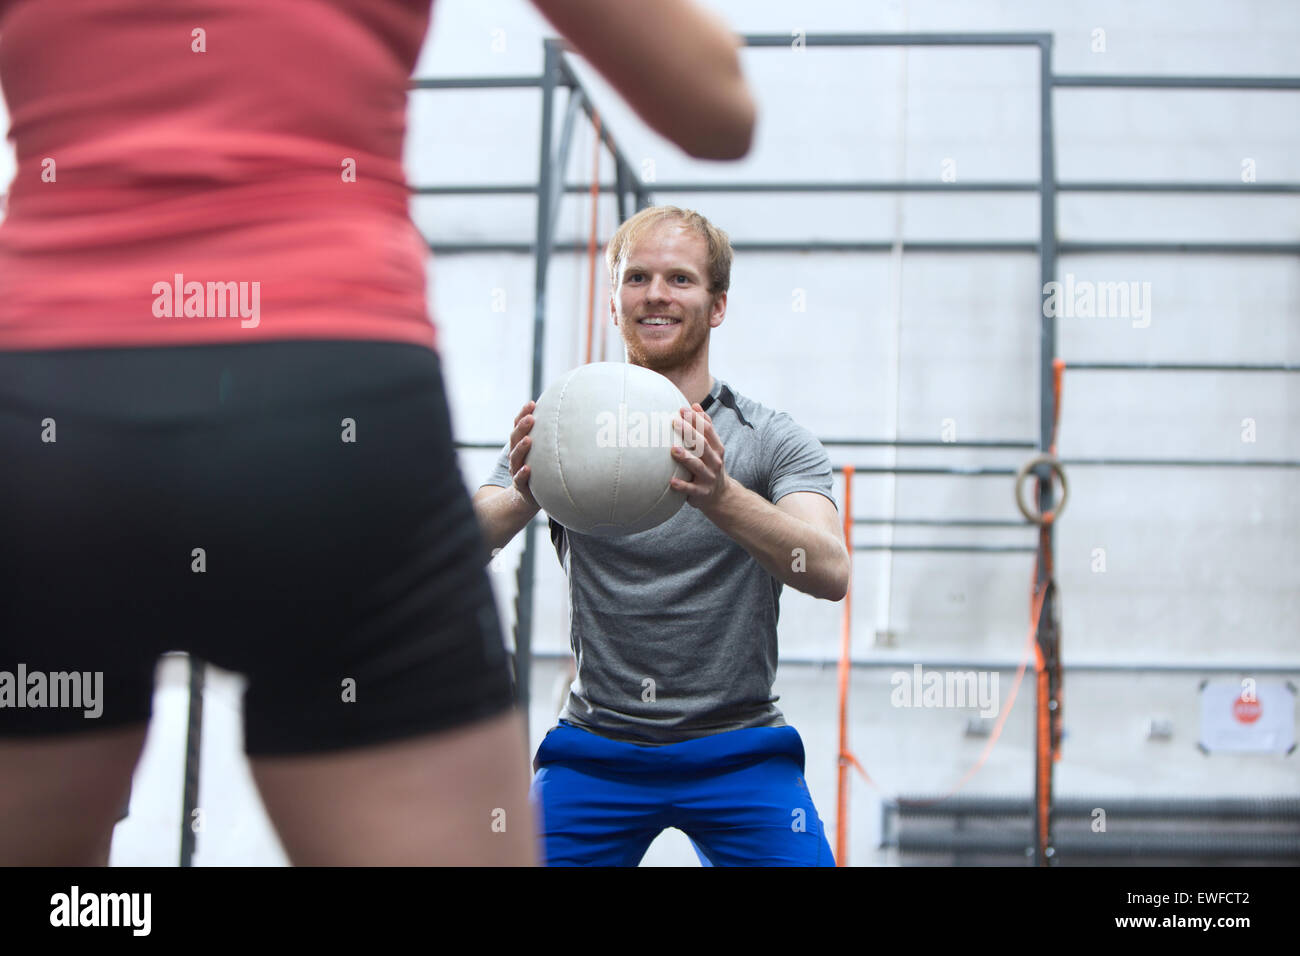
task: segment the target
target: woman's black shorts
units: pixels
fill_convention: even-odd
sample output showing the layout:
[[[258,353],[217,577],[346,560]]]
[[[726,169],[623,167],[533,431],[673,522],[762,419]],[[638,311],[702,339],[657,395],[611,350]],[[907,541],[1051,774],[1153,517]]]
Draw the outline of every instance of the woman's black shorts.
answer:
[[[161,653],[179,649],[247,677],[244,707],[246,751],[251,754],[294,754],[368,745],[460,725],[503,711],[514,703],[510,672],[486,567],[487,555],[455,454],[439,358],[428,348],[396,343],[325,341],[0,353],[0,737],[73,734],[148,720],[155,665]]]

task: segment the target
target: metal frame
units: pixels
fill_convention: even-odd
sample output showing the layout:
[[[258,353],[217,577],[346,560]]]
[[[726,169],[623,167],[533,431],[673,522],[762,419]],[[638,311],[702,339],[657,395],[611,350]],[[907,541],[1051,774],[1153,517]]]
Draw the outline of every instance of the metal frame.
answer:
[[[1195,242],[1059,241],[1056,234],[1057,196],[1063,192],[1152,193],[1298,194],[1300,183],[1126,182],[1059,182],[1055,176],[1054,92],[1061,88],[1160,89],[1300,90],[1300,77],[1081,76],[1053,74],[1051,33],[901,33],[810,35],[802,39],[807,47],[1035,47],[1039,50],[1040,172],[1037,181],[946,183],[918,182],[753,182],[749,183],[641,182],[604,122],[598,132],[615,163],[615,183],[599,183],[599,192],[615,193],[620,221],[627,217],[630,203],[638,209],[650,204],[654,193],[995,193],[1038,192],[1041,203],[1038,241],[903,241],[903,252],[1038,254],[1040,290],[1056,278],[1059,256],[1098,253],[1276,255],[1300,255],[1300,242]],[[542,94],[542,125],[538,183],[415,187],[416,195],[534,194],[538,200],[535,242],[429,243],[434,253],[533,253],[535,261],[533,353],[530,395],[541,394],[547,276],[552,253],[585,251],[584,243],[555,241],[555,211],[563,195],[590,192],[589,186],[563,184],[577,110],[593,118],[593,102],[567,61],[561,40],[544,40],[544,64],[541,76],[415,80],[412,89],[469,89],[538,88]],[[1046,452],[1051,442],[1054,411],[1052,385],[1057,344],[1055,319],[1040,311],[1039,432],[1036,442],[1006,441],[947,443],[914,440],[826,439],[823,444],[860,446],[1034,448]],[[521,702],[527,710],[537,521],[528,523],[519,575],[516,624],[517,678]],[[1067,366],[1070,371],[1297,372],[1300,366],[1286,364],[1081,362]],[[1062,463],[1083,466],[1300,468],[1300,460],[1173,460],[1074,458]],[[883,241],[733,242],[737,252],[889,252],[897,244]],[[860,473],[995,477],[1015,476],[1012,468],[862,467]],[[854,545],[853,550],[1008,552],[1035,552],[1035,547]],[[993,521],[856,518],[854,524],[995,526]],[[1039,513],[1052,510],[1054,493],[1046,467],[1037,470]],[[559,144],[553,145],[557,88],[565,87],[570,94]],[[742,39],[749,47],[788,47],[792,37],[779,35],[749,35]],[[499,448],[495,443],[465,442],[461,448]],[[1039,622],[1040,638],[1050,625],[1050,609]],[[1049,554],[1055,549],[1051,527],[1046,531]],[[1039,566],[1038,585],[1045,585],[1046,569]],[[996,526],[1033,526],[1007,521]]]
[[[1070,863],[1077,865],[1157,859],[1199,862],[1209,861],[1265,864],[1300,860],[1300,800],[1286,797],[1205,799],[1170,796],[1135,798],[1095,795],[1061,799],[1059,809],[1073,824],[1060,835],[1058,845]],[[880,848],[893,848],[904,854],[950,857],[955,865],[963,865],[971,855],[998,858],[1009,864],[1020,854],[1022,837],[1031,809],[1025,800],[1014,797],[960,797],[939,802],[929,795],[901,796],[881,804]],[[1124,820],[1100,842],[1090,828],[1096,807],[1105,807],[1115,820]]]

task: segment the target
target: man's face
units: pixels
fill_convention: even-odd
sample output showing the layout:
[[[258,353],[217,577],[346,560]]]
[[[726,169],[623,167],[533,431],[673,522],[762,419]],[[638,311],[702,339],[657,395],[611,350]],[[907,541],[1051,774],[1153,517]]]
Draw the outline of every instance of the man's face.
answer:
[[[670,220],[645,233],[628,251],[623,267],[622,279],[611,304],[616,324],[620,329],[631,363],[662,373],[689,366],[706,348],[710,329],[721,324],[725,312],[726,294],[715,297],[708,291],[708,252],[706,239]]]

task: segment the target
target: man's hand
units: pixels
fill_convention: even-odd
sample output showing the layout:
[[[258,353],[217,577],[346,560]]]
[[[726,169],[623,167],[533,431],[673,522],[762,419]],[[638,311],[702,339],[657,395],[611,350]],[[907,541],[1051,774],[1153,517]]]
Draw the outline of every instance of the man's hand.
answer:
[[[531,468],[522,464],[532,446],[531,432],[534,422],[535,402],[526,402],[516,417],[509,441],[508,465],[511,478],[511,486],[484,485],[479,488],[472,499],[477,519],[490,549],[502,549],[540,510],[530,488]]]
[[[689,409],[679,409],[679,416],[673,419],[673,427],[680,433],[684,447],[673,446],[672,456],[692,473],[688,482],[675,477],[671,479],[671,487],[687,494],[687,501],[708,516],[717,509],[726,493],[729,479],[725,471],[723,443],[713,427],[711,419],[704,411],[700,404],[696,403]]]
[[[684,409],[672,421],[687,448],[673,447],[672,456],[692,473],[688,481],[672,478],[672,487],[687,494],[689,502],[704,513],[706,517],[753,556],[772,577],[793,588],[822,599],[840,601],[847,592],[851,563],[833,500],[814,492],[786,493],[777,505],[728,476],[724,467],[724,446],[708,415],[698,403],[690,409]],[[798,563],[790,561],[797,552],[802,556]]]
[[[529,434],[536,420],[532,414],[537,404],[533,401],[526,402],[514,420],[514,427],[509,439],[510,450],[509,457],[509,467],[514,488],[523,500],[532,508],[539,508],[530,488],[531,468],[523,463],[532,447],[532,440]]]

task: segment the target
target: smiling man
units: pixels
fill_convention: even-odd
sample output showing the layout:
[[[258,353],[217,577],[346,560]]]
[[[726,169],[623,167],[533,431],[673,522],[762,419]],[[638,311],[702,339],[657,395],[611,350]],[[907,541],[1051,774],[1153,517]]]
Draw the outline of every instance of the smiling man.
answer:
[[[696,212],[661,205],[643,210],[622,225],[608,246],[612,320],[621,332],[629,361],[669,377],[692,404],[675,421],[686,447],[673,449],[692,477],[672,480],[690,504],[655,529],[623,537],[604,538],[578,534],[550,521],[551,537],[570,584],[571,642],[578,669],[557,726],[548,733],[536,756],[532,798],[543,822],[543,852],[549,865],[636,865],[663,828],[684,830],[706,860],[716,865],[835,865],[805,780],[803,741],[774,704],[779,598],[784,584],[826,600],[839,601],[847,591],[849,560],[834,499],[829,458],[817,440],[788,416],[741,395],[709,372],[709,338],[725,319],[732,253],[728,237]],[[524,460],[531,443],[533,401],[521,408],[507,445],[473,501],[491,548],[503,547],[538,511]]]

